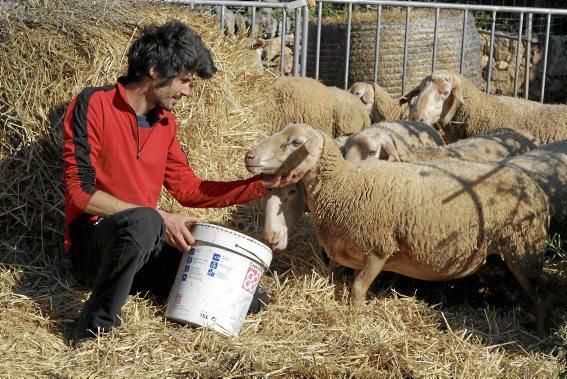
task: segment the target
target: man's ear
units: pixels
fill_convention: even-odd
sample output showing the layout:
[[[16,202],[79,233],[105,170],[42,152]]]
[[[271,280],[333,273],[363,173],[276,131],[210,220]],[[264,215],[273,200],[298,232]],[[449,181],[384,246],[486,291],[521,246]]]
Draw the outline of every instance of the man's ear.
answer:
[[[158,73],[156,67],[154,66],[152,66],[149,71],[149,76],[153,79],[157,78],[158,77]]]

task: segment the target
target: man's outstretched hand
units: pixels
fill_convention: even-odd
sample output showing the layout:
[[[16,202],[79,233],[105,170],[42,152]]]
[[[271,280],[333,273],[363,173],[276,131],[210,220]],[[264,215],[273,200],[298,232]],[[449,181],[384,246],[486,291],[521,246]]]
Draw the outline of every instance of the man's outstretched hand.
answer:
[[[190,232],[190,227],[199,220],[193,216],[180,215],[169,213],[159,210],[158,211],[164,220],[166,231],[165,241],[170,245],[176,247],[180,252],[187,252],[196,241]]]
[[[280,174],[279,173],[274,175],[266,174],[262,174],[261,180],[264,187],[269,188],[276,188],[288,186],[296,183],[300,181],[305,175],[305,173],[299,173],[292,171],[286,175]]]

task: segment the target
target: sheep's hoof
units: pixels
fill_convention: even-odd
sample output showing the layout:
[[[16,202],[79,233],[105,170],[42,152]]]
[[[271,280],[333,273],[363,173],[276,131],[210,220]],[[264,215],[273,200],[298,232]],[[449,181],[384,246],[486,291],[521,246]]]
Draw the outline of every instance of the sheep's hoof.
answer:
[[[353,309],[357,310],[361,309],[364,305],[364,299],[351,298],[351,305]]]

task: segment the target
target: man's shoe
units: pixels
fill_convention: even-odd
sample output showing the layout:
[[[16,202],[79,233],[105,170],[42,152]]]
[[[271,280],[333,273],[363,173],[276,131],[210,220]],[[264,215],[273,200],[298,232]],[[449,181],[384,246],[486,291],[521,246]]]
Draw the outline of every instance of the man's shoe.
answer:
[[[258,287],[255,292],[250,306],[248,312],[248,314],[254,314],[260,312],[265,306],[269,304],[270,300],[268,295],[267,292],[260,291],[259,287]]]

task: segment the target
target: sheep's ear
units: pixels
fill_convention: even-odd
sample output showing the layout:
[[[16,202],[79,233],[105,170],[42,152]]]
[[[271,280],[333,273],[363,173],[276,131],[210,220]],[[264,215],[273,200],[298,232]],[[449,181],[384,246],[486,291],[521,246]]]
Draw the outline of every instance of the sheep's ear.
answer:
[[[419,85],[413,89],[409,92],[404,95],[399,99],[399,103],[400,105],[411,102],[412,98],[420,94],[421,85]]]
[[[399,162],[401,161],[396,148],[395,147],[392,141],[388,137],[388,140],[383,142],[382,149],[381,148],[380,158],[392,162]]]
[[[463,94],[461,86],[457,85],[452,87],[451,93],[443,105],[439,123],[442,126],[447,126],[451,121],[456,111],[460,104],[464,103]]]
[[[252,48],[253,49],[257,49],[265,46],[265,40],[261,38],[259,38],[253,43]]]
[[[374,103],[374,90],[371,88],[367,88],[364,93],[364,94],[361,98],[364,104],[369,104]]]
[[[451,91],[451,93],[452,97],[453,97],[461,103],[465,103],[464,102],[462,87],[459,85],[454,85]]]

